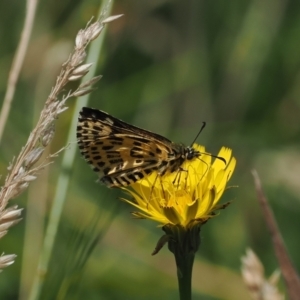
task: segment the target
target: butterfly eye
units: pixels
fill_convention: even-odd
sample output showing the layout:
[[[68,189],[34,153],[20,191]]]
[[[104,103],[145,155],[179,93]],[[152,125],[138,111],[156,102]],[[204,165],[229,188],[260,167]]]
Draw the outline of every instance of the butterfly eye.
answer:
[[[200,151],[195,151],[193,148],[189,147],[187,147],[186,150],[187,151],[186,154],[186,158],[187,160],[191,160],[196,157],[198,157],[200,153],[198,152]]]

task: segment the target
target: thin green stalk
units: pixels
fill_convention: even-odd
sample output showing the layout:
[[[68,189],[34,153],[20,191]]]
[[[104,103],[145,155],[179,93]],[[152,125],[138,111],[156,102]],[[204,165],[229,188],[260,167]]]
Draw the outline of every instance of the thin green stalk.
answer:
[[[62,162],[61,173],[60,173],[52,206],[50,213],[48,225],[46,229],[46,233],[38,266],[29,298],[31,300],[35,300],[40,298],[41,291],[48,271],[49,263],[53,249],[56,236],[61,215],[67,194],[70,181],[70,172],[67,171],[72,167],[76,151],[76,147],[74,146],[64,152]],[[96,67],[95,66],[100,54],[102,48],[105,32],[103,32],[91,45],[88,52],[87,61],[95,62],[87,76],[85,77],[85,81],[92,78],[94,75]],[[73,142],[76,135],[76,130],[77,118],[80,108],[88,103],[89,94],[80,98],[80,101],[77,101],[69,131],[67,144],[71,144]],[[107,16],[109,15],[114,1],[104,0],[100,8],[99,16],[105,8],[107,11]]]

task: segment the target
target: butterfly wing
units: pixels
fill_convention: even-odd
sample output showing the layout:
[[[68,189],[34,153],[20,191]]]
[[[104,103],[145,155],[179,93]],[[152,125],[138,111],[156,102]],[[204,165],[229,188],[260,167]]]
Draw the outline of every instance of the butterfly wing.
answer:
[[[143,129],[133,126],[113,117],[102,111],[84,107],[80,113],[77,129],[77,136],[80,151],[87,161],[100,176],[100,180],[109,186],[126,186],[140,179],[155,170],[164,170],[170,161],[174,160],[177,154],[174,147],[175,144],[169,140],[159,135]]]
[[[80,112],[80,118],[83,119],[90,119],[96,121],[101,121],[102,124],[105,124],[114,128],[115,129],[119,128],[118,129],[122,132],[122,130],[127,133],[131,133],[135,135],[138,133],[139,136],[150,137],[167,145],[169,145],[173,144],[173,142],[166,138],[158,134],[143,129],[127,123],[110,115],[103,111],[91,108],[85,107],[84,106]]]

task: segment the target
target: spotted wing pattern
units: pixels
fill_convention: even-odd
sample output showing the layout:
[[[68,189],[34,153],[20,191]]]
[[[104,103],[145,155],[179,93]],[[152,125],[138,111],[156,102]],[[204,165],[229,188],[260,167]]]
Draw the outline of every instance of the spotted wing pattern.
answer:
[[[179,169],[181,165],[186,158],[187,150],[193,148],[174,143],[162,136],[126,123],[102,111],[90,108],[84,107],[80,113],[77,129],[77,136],[79,148],[81,153],[99,176],[101,181],[109,187],[115,187],[126,186],[142,178],[156,169],[161,176],[167,171],[172,172]],[[199,151],[193,151],[192,158],[200,155]]]

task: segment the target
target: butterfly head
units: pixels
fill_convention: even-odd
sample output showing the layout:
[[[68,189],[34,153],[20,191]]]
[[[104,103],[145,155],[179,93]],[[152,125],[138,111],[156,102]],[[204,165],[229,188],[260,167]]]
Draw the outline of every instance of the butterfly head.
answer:
[[[199,151],[194,148],[190,146],[189,146],[185,148],[184,154],[184,158],[187,160],[191,160],[195,158],[197,158],[201,155],[200,151]]]

